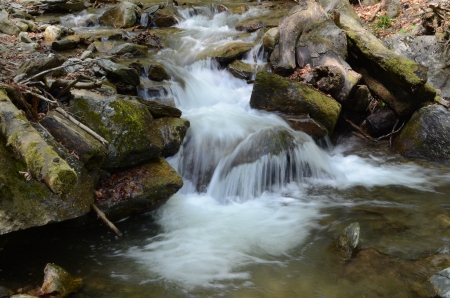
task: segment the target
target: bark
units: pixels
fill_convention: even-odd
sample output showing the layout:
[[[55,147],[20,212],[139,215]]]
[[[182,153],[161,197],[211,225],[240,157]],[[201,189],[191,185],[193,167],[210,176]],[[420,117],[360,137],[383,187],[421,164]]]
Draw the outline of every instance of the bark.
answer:
[[[25,162],[31,175],[38,180],[42,180],[52,191],[58,194],[68,193],[76,186],[78,179],[76,172],[50,147],[32,125],[28,121],[23,112],[12,103],[4,89],[0,89],[0,131],[7,141],[22,158]]]

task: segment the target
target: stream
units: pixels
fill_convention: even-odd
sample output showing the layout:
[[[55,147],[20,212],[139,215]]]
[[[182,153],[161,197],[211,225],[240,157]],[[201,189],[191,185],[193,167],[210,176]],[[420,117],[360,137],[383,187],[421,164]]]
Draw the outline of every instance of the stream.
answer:
[[[202,7],[194,16],[189,9],[179,11],[184,18],[174,35],[174,46],[159,51],[154,58],[163,64],[173,80],[157,98],[171,98],[191,125],[180,153],[167,159],[183,178],[184,187],[156,212],[120,221],[117,225],[124,235],[120,239],[103,227],[43,237],[37,235],[27,236],[26,245],[4,253],[1,282],[12,287],[19,277],[37,285],[42,282],[42,270],[47,262],[54,262],[85,281],[82,289],[71,297],[395,297],[421,297],[427,277],[420,273],[427,269],[427,257],[450,254],[450,168],[439,163],[404,158],[390,151],[388,142],[369,146],[357,138],[338,139],[335,145],[324,141],[319,146],[306,134],[292,130],[289,125],[275,114],[251,109],[249,103],[253,85],[234,77],[213,60],[205,58],[209,49],[237,41],[254,42],[261,38],[257,33],[245,34],[234,29],[235,24],[243,19],[266,13],[261,8],[253,8],[241,15],[216,13],[208,7]],[[361,227],[360,249],[375,248],[351,259],[340,254],[332,244],[345,227],[352,222],[359,222]],[[264,54],[259,43],[244,59],[245,63],[264,65]],[[155,95],[142,88],[138,95],[153,100]],[[88,29],[74,28],[83,34]]]

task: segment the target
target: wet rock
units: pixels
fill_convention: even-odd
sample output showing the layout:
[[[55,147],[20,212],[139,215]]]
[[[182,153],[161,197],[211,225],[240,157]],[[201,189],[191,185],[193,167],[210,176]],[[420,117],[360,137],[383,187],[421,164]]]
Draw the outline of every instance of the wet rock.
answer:
[[[178,152],[188,129],[190,125],[189,121],[185,119],[164,117],[165,118],[160,118],[154,121],[157,127],[158,127],[163,137],[164,141],[164,146],[162,152],[162,156],[166,157],[174,155]]]
[[[339,116],[341,109],[341,105],[333,99],[328,97],[304,84],[295,83],[275,74],[264,72],[259,72],[256,77],[255,82],[250,101],[250,107],[270,111],[275,111],[283,113],[296,115],[301,114],[309,114],[309,116],[326,128],[329,134],[331,134]]]
[[[359,222],[354,222],[356,223],[352,223],[345,228],[342,233],[338,238],[337,241],[337,245],[339,249],[348,254],[350,254],[355,250],[359,243],[360,227]]]
[[[80,121],[89,127],[109,142],[108,152],[102,167],[106,169],[110,169],[130,167],[160,156],[163,146],[163,138],[152,117],[147,108],[132,97],[116,95],[106,96],[85,90],[78,90],[74,89],[71,93],[73,98],[70,105],[70,112],[76,115],[80,115]]]
[[[242,79],[248,80],[253,79],[257,72],[262,71],[263,71],[268,67],[248,64],[240,60],[235,60],[227,66],[228,70],[236,77]]]
[[[80,288],[82,284],[82,279],[73,277],[65,270],[59,266],[54,264],[48,263],[44,270],[44,280],[43,284],[41,288],[44,294],[48,294],[56,291],[60,293],[61,297],[65,297],[72,293],[76,292]]]
[[[150,80],[160,82],[166,80],[170,80],[171,76],[167,73],[163,65],[157,62],[149,60],[145,60],[145,61],[134,62],[128,65],[128,66],[133,68],[137,70],[140,74],[147,76]]]
[[[213,49],[207,51],[205,54],[208,57],[213,57],[217,61],[222,64],[228,64],[234,61],[234,60],[242,58],[244,54],[248,52],[252,49],[254,45],[246,43],[237,42],[233,43]]]
[[[177,15],[176,10],[172,8],[167,8],[163,9],[160,9],[155,12],[152,16],[152,20],[154,24],[158,27],[163,28],[171,27],[177,24],[178,24]]]
[[[397,114],[389,108],[385,107],[377,110],[372,114],[368,116],[362,126],[362,128],[366,130],[371,136],[378,137],[387,134],[391,132],[398,119]]]
[[[32,40],[31,39],[26,32],[21,32],[18,37],[18,39],[20,42],[27,43],[32,43]]]
[[[0,32],[10,35],[15,35],[17,36],[20,32],[21,31],[13,22],[9,20],[9,16],[7,11],[5,10],[1,10],[0,13]]]
[[[254,32],[266,26],[258,20],[245,20],[240,22],[235,25],[235,29],[239,31],[252,32]]]
[[[65,38],[61,40],[57,40],[53,42],[52,43],[52,48],[57,51],[62,51],[76,48],[78,44],[78,41]]]
[[[427,83],[437,89],[440,89],[442,93],[442,97],[450,98],[450,83],[447,79],[450,75],[450,71],[447,66],[450,61],[449,55],[445,55],[445,47],[442,47],[434,35],[422,36],[415,36],[400,34],[402,35],[396,35],[384,41],[388,48],[399,54],[419,63],[428,68],[428,78]]]
[[[415,112],[402,131],[400,135],[396,140],[394,144],[396,150],[402,154],[409,157],[416,157],[448,162],[450,159],[450,112],[444,107],[440,105],[432,105],[422,108]]]
[[[67,59],[59,55],[52,55],[50,56],[40,57],[30,60],[24,62],[19,68],[16,72],[15,75],[23,74],[24,72],[28,76],[35,75],[43,71],[57,67],[62,65]]]
[[[271,54],[277,44],[278,44],[280,35],[279,32],[278,28],[271,28],[264,34],[263,38],[263,42],[264,50],[269,53],[269,56]]]
[[[353,97],[347,101],[343,102],[343,107],[347,110],[349,110],[358,113],[363,113],[367,111],[371,100],[372,100],[372,96],[369,89],[366,85],[362,85],[358,86]]]
[[[162,104],[156,101],[152,100],[147,100],[136,98],[138,99],[140,103],[144,104],[148,109],[154,119],[156,119],[164,117],[171,117],[180,118],[182,114],[182,112],[178,109],[174,107]]]
[[[289,123],[291,127],[295,130],[304,132],[312,137],[317,140],[322,138],[326,136],[328,132],[324,127],[306,114],[302,115],[293,115],[279,114],[285,121]]]
[[[107,215],[110,220],[118,220],[133,215],[142,214],[155,209],[163,204],[182,187],[183,183],[182,179],[172,167],[162,158],[156,158],[145,164],[136,167],[132,169],[116,173],[107,180],[103,181],[100,185],[99,191],[103,195],[97,199],[97,206]]]
[[[432,283],[435,290],[438,296],[438,297],[442,297],[446,298],[450,297],[450,268],[447,268],[430,277],[430,282]]]
[[[134,57],[146,57],[148,53],[148,50],[146,46],[139,45],[131,43],[125,43],[115,47],[108,51],[108,55],[119,55],[130,54]]]
[[[115,27],[122,28],[126,28],[131,27],[135,25],[137,20],[137,15],[140,11],[139,7],[134,4],[130,2],[124,1],[107,9],[99,18],[99,23],[102,25]]]
[[[109,60],[105,59],[97,60],[97,64],[101,67],[106,71],[108,78],[121,82],[127,85],[136,86],[140,85],[140,78],[138,73],[135,69],[123,66],[123,65],[115,63]]]

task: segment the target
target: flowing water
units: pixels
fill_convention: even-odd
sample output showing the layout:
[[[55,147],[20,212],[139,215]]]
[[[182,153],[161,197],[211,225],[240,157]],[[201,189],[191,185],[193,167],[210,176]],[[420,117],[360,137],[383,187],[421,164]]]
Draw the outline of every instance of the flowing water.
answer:
[[[318,146],[309,136],[293,130],[277,115],[251,109],[249,105],[252,85],[233,76],[215,62],[205,57],[211,48],[238,41],[256,43],[255,48],[244,61],[264,64],[257,33],[243,34],[234,30],[234,25],[240,20],[264,13],[262,9],[252,9],[243,15],[228,15],[204,7],[194,17],[189,9],[181,12],[184,18],[176,35],[176,47],[162,50],[155,58],[161,61],[174,79],[160,94],[149,94],[146,89],[140,90],[140,96],[173,101],[192,125],[180,152],[168,160],[184,179],[184,187],[156,212],[116,223],[125,235],[120,239],[102,228],[74,233],[69,237],[29,238],[30,246],[18,250],[27,265],[30,283],[40,279],[43,266],[31,262],[36,255],[44,262],[55,262],[84,279],[84,286],[75,297],[416,297],[424,294],[420,288],[426,280],[427,257],[437,254],[447,257],[450,243],[450,206],[448,199],[450,192],[450,172],[447,167],[429,162],[407,160],[391,152],[385,144],[376,147],[356,146],[351,142],[340,142],[333,148],[329,145]],[[365,262],[362,257],[350,259],[336,251],[332,243],[346,225],[356,221],[361,225],[361,248],[375,248],[380,252],[372,253]],[[2,281],[13,279],[5,272]],[[37,271],[30,271],[30,262]]]

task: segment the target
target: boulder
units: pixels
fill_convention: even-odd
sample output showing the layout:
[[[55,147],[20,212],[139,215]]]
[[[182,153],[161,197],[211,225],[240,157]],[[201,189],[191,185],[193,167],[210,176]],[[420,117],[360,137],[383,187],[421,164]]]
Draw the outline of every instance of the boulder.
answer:
[[[162,157],[168,157],[176,154],[179,150],[188,129],[190,125],[189,121],[185,119],[168,117],[160,118],[154,121],[162,135],[164,140],[164,146],[162,152]]]
[[[77,90],[75,89],[71,91],[72,98],[69,111],[73,114],[80,115],[80,121],[104,138],[109,142],[108,152],[102,167],[106,169],[110,169],[130,167],[160,156],[163,146],[163,138],[152,117],[147,108],[132,97],[116,95],[106,96],[85,90]]]
[[[81,11],[87,8],[87,7],[84,2],[85,1],[77,0],[68,0],[70,1],[64,0],[41,0],[42,3],[47,5],[46,6],[45,11],[48,12],[60,13],[63,12],[72,12]]]
[[[130,54],[134,57],[146,57],[148,53],[148,50],[146,46],[139,45],[131,43],[125,43],[115,47],[108,51],[108,55],[119,55]]]
[[[385,99],[382,94],[378,94],[376,89],[371,87],[371,85],[366,81],[367,86],[386,103],[400,116],[408,116],[413,114],[416,110],[433,101],[436,95],[436,91],[431,85],[427,84],[427,68],[403,56],[399,55],[385,47],[381,41],[372,34],[364,27],[348,1],[344,0],[335,1],[331,0],[319,0],[320,4],[324,7],[326,11],[330,11],[336,7],[339,7],[340,17],[338,21],[340,27],[346,33],[348,40],[350,55],[355,61],[353,65],[359,65],[363,68],[393,96]],[[358,68],[355,70],[361,73]]]
[[[428,68],[428,78],[427,83],[433,87],[441,90],[442,97],[450,98],[450,83],[447,79],[450,75],[450,70],[448,67],[450,60],[448,55],[446,55],[446,47],[443,47],[437,40],[435,35],[417,36],[399,34],[385,40],[384,41],[388,48],[398,54],[406,57]]]
[[[430,281],[432,284],[438,297],[449,298],[450,296],[450,268],[446,268],[446,269],[440,271],[434,275],[430,277]]]
[[[19,51],[25,52],[29,52],[36,51],[38,49],[39,45],[38,43],[24,43],[22,42],[17,44],[17,48],[15,48]]]
[[[44,281],[41,289],[44,294],[49,294],[54,292],[58,292],[61,296],[61,297],[65,297],[72,293],[76,292],[80,288],[82,284],[82,279],[72,277],[66,270],[59,266],[48,262],[44,270]]]
[[[267,66],[255,65],[248,64],[240,60],[235,60],[227,66],[228,70],[236,77],[242,79],[248,80],[253,79],[257,72],[264,71],[267,69]]]
[[[279,30],[278,28],[271,28],[264,34],[263,38],[263,42],[264,50],[269,53],[269,56],[271,54],[277,44],[278,44],[280,35]]]
[[[124,1],[107,9],[99,18],[99,23],[102,25],[121,28],[126,28],[131,27],[135,25],[137,21],[137,16],[140,11],[139,7],[134,4],[130,2]]]
[[[136,86],[140,85],[140,78],[138,73],[135,69],[118,64],[106,59],[101,59],[97,61],[97,64],[105,70],[107,74],[108,79],[120,82],[127,85]]]
[[[248,52],[253,48],[254,44],[238,42],[233,42],[235,43],[228,44],[211,49],[209,49],[204,53],[207,57],[211,57],[220,63],[225,65],[230,63],[237,59],[242,58],[244,54]]]
[[[13,22],[9,20],[9,16],[7,11],[5,10],[1,10],[0,13],[0,32],[10,35],[15,35],[17,36],[21,31]]]
[[[106,53],[111,50],[117,46],[117,42],[115,41],[108,40],[106,41],[94,41],[93,43],[95,47],[95,50],[100,53]]]
[[[39,57],[29,60],[25,61],[19,68],[14,75],[25,74],[28,76],[32,76],[37,74],[43,71],[57,67],[62,65],[67,59],[62,56],[58,55],[53,55],[49,56]]]
[[[371,136],[378,137],[385,135],[392,132],[394,125],[398,122],[398,118],[394,111],[387,107],[385,107],[377,110],[366,118],[365,122],[360,127],[368,132]]]
[[[133,62],[127,66],[132,67],[136,69],[139,73],[144,74],[151,80],[159,82],[165,80],[169,80],[172,78],[171,77],[166,71],[162,64],[159,63],[151,60],[146,59],[145,61]]]
[[[239,31],[252,32],[254,32],[266,26],[258,20],[245,20],[240,22],[235,25],[235,29]]]
[[[19,29],[22,32],[27,32],[29,28],[28,24],[25,23],[21,21],[17,21],[15,24]]]
[[[100,183],[98,192],[102,194],[98,199],[96,203],[100,210],[106,214],[110,220],[118,220],[133,215],[142,214],[155,209],[164,203],[183,186],[183,181],[176,171],[162,158],[156,158],[145,164],[136,167],[132,169],[116,173],[106,180]]]
[[[450,161],[450,112],[444,107],[440,105],[432,105],[420,109],[415,112],[402,131],[400,135],[396,140],[394,144],[396,150],[403,155],[410,157],[417,157],[446,162]]]
[[[171,27],[177,24],[178,24],[178,18],[177,20],[178,15],[176,11],[172,6],[172,8],[166,7],[167,8],[157,10],[152,16],[152,20],[154,24],[158,27],[162,28]]]
[[[308,115],[327,129],[328,134],[331,134],[333,131],[341,110],[341,105],[333,99],[328,97],[304,84],[292,82],[278,75],[266,72],[261,72],[256,75],[255,82],[250,101],[250,107],[270,111],[275,111],[287,114],[297,115],[300,114],[310,114]]]

